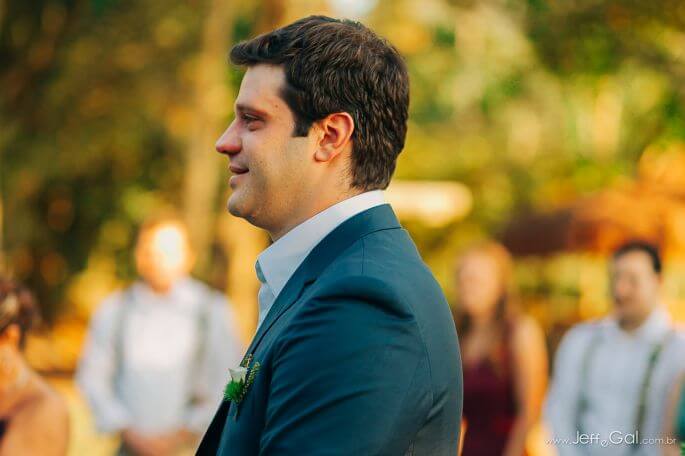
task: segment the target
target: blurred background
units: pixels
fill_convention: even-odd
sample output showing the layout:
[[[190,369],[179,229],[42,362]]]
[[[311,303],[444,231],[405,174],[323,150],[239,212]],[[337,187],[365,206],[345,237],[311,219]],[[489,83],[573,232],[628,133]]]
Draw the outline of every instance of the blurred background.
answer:
[[[105,454],[113,443],[94,432],[86,409],[71,380],[89,317],[104,296],[134,280],[133,246],[138,225],[149,214],[169,207],[182,213],[199,257],[193,275],[226,292],[239,315],[243,340],[250,341],[257,319],[254,260],[268,242],[266,235],[225,212],[229,173],[225,160],[212,150],[214,142],[232,119],[232,106],[242,71],[227,65],[227,53],[233,43],[307,15],[322,14],[359,19],[395,44],[408,62],[412,86],[408,140],[387,196],[450,298],[454,295],[454,268],[457,252],[477,240],[493,236],[510,249],[516,259],[515,278],[521,305],[542,324],[552,354],[564,330],[576,322],[605,314],[610,309],[605,255],[621,242],[634,236],[660,244],[666,257],[665,300],[675,320],[685,321],[685,114],[685,3],[677,1],[405,0],[195,0],[158,2],[149,0],[0,0],[0,270],[23,281],[37,294],[46,320],[44,329],[29,341],[27,356],[68,398],[73,411],[71,454]]]

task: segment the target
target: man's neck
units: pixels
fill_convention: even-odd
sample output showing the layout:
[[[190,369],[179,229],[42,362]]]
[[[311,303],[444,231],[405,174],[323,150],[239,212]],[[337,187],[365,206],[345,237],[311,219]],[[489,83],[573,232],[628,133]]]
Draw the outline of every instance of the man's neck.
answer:
[[[349,191],[339,194],[332,198],[322,199],[320,198],[308,206],[301,209],[299,215],[289,218],[287,222],[278,227],[267,230],[273,242],[276,242],[294,228],[318,214],[331,207],[343,201],[358,195],[364,193],[364,190],[356,189],[350,189]]]
[[[496,318],[493,311],[488,313],[477,315],[471,315],[471,329],[475,331],[485,332],[491,329],[495,324]]]
[[[170,286],[164,286],[160,287],[150,287],[154,294],[161,296],[165,296],[169,294],[170,290]]]
[[[638,329],[647,321],[654,311],[654,309],[648,313],[640,317],[631,318],[627,319],[618,319],[618,325],[624,332],[631,333],[635,332]]]

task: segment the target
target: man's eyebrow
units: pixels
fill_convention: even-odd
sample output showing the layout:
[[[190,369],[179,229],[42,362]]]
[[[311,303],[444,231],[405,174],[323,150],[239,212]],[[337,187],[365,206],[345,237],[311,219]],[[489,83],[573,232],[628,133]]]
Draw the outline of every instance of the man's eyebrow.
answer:
[[[236,112],[239,112],[255,114],[262,117],[269,117],[269,114],[265,111],[249,105],[242,103],[236,103],[235,108]]]

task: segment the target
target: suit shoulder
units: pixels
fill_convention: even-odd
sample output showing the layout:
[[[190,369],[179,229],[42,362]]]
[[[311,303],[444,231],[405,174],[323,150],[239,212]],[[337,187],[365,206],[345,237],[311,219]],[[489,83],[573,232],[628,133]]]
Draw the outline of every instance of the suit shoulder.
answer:
[[[286,346],[292,342],[307,339],[312,341],[335,340],[342,345],[354,340],[354,344],[370,343],[369,347],[379,340],[395,340],[401,337],[419,353],[424,345],[416,316],[409,307],[404,304],[399,294],[392,288],[387,287],[385,283],[377,278],[364,275],[347,275],[339,277],[328,278],[315,285],[316,289],[308,291],[291,316],[279,340],[278,347]],[[385,349],[378,345],[379,350]]]
[[[369,315],[375,315],[379,318],[396,315],[413,318],[403,293],[402,282],[396,279],[401,270],[412,268],[407,260],[401,262],[396,250],[386,236],[401,230],[391,229],[372,233],[357,240],[328,266],[317,278],[308,293],[303,308],[305,316],[307,307],[315,307],[345,314],[352,312]],[[382,241],[377,238],[378,234],[382,234]]]
[[[398,301],[400,298],[398,291],[390,282],[382,277],[358,273],[358,274],[329,275],[320,277],[317,281],[316,288],[312,293],[310,300],[324,300],[329,302],[338,300],[343,301],[348,301],[352,300],[378,304]]]
[[[361,286],[365,289],[364,285],[373,284],[391,290],[396,290],[400,293],[407,288],[439,288],[438,284],[428,267],[423,261],[409,235],[404,229],[397,228],[374,232],[362,237],[349,248],[325,270],[321,277],[331,275],[340,278],[344,277],[348,280]]]
[[[402,315],[418,321],[420,328],[432,332],[443,323],[434,320],[450,320],[450,331],[454,326],[451,322],[451,313],[442,289],[420,256],[413,242],[404,229],[389,229],[371,233],[355,242],[347,251],[333,262],[318,278],[315,284],[314,296],[342,299],[352,299],[371,304],[376,308],[384,309],[392,315]],[[447,331],[446,327],[441,329],[440,333]]]

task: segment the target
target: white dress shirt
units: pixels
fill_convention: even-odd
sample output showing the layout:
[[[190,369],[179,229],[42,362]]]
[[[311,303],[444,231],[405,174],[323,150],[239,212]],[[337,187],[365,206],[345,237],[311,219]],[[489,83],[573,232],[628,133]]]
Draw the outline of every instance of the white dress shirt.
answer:
[[[154,292],[145,284],[140,281],[128,289],[108,297],[98,309],[92,319],[76,378],[91,407],[98,429],[103,432],[116,432],[129,428],[145,433],[164,433],[186,428],[201,434],[206,430],[220,400],[226,379],[227,368],[238,364],[244,348],[239,340],[234,316],[224,296],[196,280],[188,278],[176,282],[169,292],[163,295]]]
[[[342,201],[324,210],[295,227],[275,242],[260,254],[255,266],[257,276],[261,284],[258,296],[259,304],[259,316],[258,327],[261,325],[276,299],[290,278],[314,247],[338,226],[348,219],[362,212],[385,203],[382,190],[373,190],[355,196]]]
[[[661,455],[660,443],[643,441],[643,439],[667,438],[661,434],[667,397],[675,380],[685,369],[685,335],[673,327],[666,311],[658,307],[638,329],[628,334],[620,328],[615,318],[609,317],[598,322],[582,324],[572,328],[564,338],[557,352],[552,383],[545,406],[545,415],[556,442],[549,442],[555,445],[560,455]],[[633,452],[625,442],[633,439],[635,431],[641,392],[650,357],[656,346],[666,341],[653,369],[646,402],[645,417],[638,439],[644,443]],[[587,404],[583,413],[578,414],[582,390]],[[579,432],[588,435],[585,445],[576,443]],[[582,372],[587,359],[587,376],[584,382]],[[591,344],[595,345],[589,358],[587,354]]]

